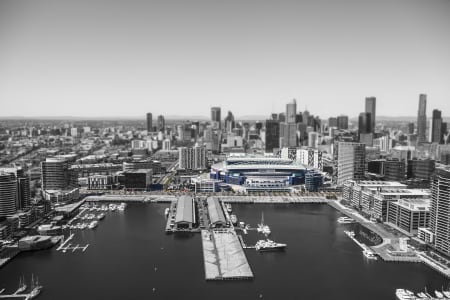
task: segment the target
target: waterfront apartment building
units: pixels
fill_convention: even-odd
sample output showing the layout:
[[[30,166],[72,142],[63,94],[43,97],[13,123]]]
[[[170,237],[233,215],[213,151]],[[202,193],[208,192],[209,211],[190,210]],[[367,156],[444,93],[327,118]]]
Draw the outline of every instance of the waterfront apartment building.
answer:
[[[333,179],[337,185],[342,186],[346,181],[351,180],[363,180],[365,173],[365,144],[360,143],[344,142],[335,142],[334,147],[334,160],[335,166]]]
[[[430,221],[430,231],[433,235],[431,239],[435,248],[446,255],[450,255],[450,232],[449,228],[450,212],[450,167],[446,166],[446,167],[437,168],[432,178],[431,185],[431,196]]]
[[[17,181],[15,175],[12,173],[8,173],[0,170],[0,217],[5,217],[14,214],[17,210],[16,206],[17,196],[18,198]]]
[[[45,161],[41,162],[41,174],[42,190],[64,190],[74,186],[74,179],[69,170],[69,166],[68,161],[64,158],[47,158]]]
[[[429,190],[413,189],[407,189],[407,185],[397,182],[375,181],[362,181],[358,182],[354,181],[347,181],[343,187],[343,199],[347,201],[355,208],[376,219],[383,222],[387,220],[388,206],[388,201],[398,201],[401,199],[430,199],[430,194]]]
[[[387,219],[386,223],[391,226],[412,235],[417,235],[419,227],[428,227],[430,220],[430,199],[411,199],[407,198],[405,199],[401,199],[397,201],[388,201],[387,210]]]
[[[123,171],[124,179],[124,183],[125,189],[132,190],[148,190],[149,187],[152,183],[152,170],[144,169],[140,169],[138,170],[131,170],[124,172]]]
[[[206,148],[204,147],[196,146],[191,148],[183,147],[179,148],[179,164],[178,168],[184,170],[202,170],[206,169],[207,158],[206,155]]]

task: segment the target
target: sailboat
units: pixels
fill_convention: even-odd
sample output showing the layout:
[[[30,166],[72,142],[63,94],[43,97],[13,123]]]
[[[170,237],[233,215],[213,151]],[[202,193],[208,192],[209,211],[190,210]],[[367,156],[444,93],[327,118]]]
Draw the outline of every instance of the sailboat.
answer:
[[[24,292],[26,290],[27,286],[25,283],[25,280],[20,277],[19,280],[19,287],[15,293],[16,294],[18,294]]]
[[[271,231],[269,226],[265,224],[264,223],[264,215],[262,211],[262,214],[261,223],[259,224],[258,225],[257,231],[266,235],[270,235]]]
[[[39,285],[38,278],[34,279],[34,277],[32,273],[31,284],[31,291],[25,299],[26,300],[30,300],[34,298],[39,295],[43,287],[44,286]]]

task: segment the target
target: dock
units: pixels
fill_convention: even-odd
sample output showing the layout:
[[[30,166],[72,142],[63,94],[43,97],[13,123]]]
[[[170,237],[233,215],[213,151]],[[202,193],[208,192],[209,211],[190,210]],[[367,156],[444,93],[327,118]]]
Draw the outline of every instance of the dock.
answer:
[[[204,260],[205,274],[206,280],[245,280],[252,279],[253,275],[238,237],[233,229],[220,229],[218,230],[203,230],[201,231]]]
[[[73,232],[72,234],[70,234],[68,238],[64,240],[62,244],[60,244],[58,248],[56,250],[58,251],[64,248],[67,243],[74,237],[74,236]]]

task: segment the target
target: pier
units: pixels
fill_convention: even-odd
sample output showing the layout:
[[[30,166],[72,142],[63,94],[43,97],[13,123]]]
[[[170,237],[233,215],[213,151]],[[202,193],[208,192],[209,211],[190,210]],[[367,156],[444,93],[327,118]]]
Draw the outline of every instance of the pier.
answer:
[[[252,279],[253,275],[238,237],[233,229],[221,229],[219,230],[202,230],[202,245],[204,258],[205,274],[206,280],[223,280]]]

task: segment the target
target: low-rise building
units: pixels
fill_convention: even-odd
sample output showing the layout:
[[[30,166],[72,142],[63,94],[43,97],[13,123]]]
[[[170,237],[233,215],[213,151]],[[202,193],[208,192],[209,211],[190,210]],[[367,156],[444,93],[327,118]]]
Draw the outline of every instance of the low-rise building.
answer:
[[[407,233],[417,235],[419,227],[428,227],[430,219],[430,199],[401,199],[397,201],[389,201],[387,207],[387,221],[386,223]]]

